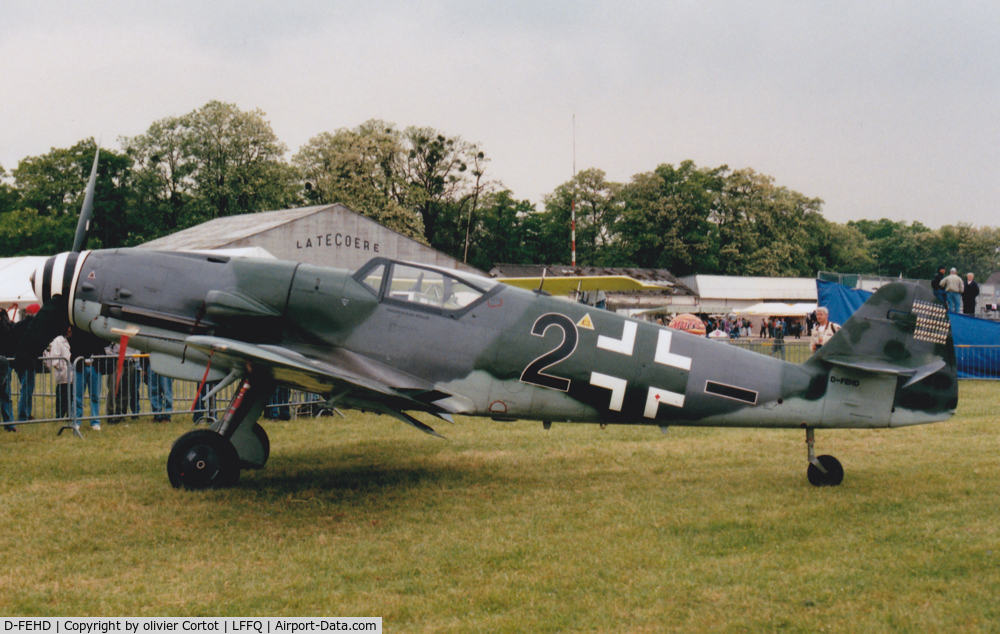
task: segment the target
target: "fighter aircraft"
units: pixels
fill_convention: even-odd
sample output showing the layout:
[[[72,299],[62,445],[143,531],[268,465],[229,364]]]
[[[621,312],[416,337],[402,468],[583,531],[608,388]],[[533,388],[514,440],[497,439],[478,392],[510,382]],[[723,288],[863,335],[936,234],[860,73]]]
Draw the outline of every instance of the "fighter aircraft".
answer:
[[[72,251],[49,258],[31,279],[42,307],[14,363],[24,368],[69,324],[110,341],[130,336],[129,345],[149,353],[153,371],[179,379],[219,383],[214,392],[238,381],[234,398],[217,424],[185,433],[175,441],[166,464],[172,486],[195,489],[233,486],[244,468],[263,468],[271,451],[267,435],[257,421],[276,385],[322,394],[329,406],[383,413],[437,435],[416,413],[451,421],[456,414],[506,420],[541,420],[548,429],[552,422],[670,426],[708,426],[798,428],[806,431],[809,482],[817,486],[840,485],[844,471],[835,457],[814,455],[814,429],[898,427],[947,420],[958,405],[956,361],[946,309],[929,290],[906,282],[885,285],[807,362],[797,365],[685,333],[463,272],[377,257],[356,272],[284,261],[130,249],[84,250],[94,188],[93,172]]]

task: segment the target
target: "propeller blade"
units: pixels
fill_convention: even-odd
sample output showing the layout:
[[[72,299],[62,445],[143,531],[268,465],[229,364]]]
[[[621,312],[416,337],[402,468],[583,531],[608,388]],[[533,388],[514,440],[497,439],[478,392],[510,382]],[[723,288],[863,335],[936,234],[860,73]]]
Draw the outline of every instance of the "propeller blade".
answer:
[[[36,360],[40,358],[53,339],[64,334],[69,326],[67,310],[67,300],[61,295],[57,295],[43,305],[37,314],[32,320],[20,342],[16,352],[13,367],[19,372],[24,372],[33,368]]]
[[[82,252],[86,244],[91,219],[93,212],[93,202],[96,185],[97,170],[99,155],[99,148],[97,148],[90,176],[85,195],[85,197],[74,239],[72,251],[77,253]]]

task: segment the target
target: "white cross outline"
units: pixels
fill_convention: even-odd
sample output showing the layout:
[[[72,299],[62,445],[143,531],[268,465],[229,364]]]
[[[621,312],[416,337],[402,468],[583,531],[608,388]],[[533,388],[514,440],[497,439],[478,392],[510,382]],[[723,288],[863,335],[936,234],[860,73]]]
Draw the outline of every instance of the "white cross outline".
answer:
[[[622,354],[628,356],[632,355],[637,329],[637,323],[625,320],[624,325],[622,339],[616,339],[602,335],[598,336],[597,347],[599,348]]]
[[[609,409],[613,411],[621,411],[623,404],[624,396],[627,385],[627,380],[596,372],[591,372],[590,385],[592,385],[612,390]]]
[[[661,328],[658,333],[657,347],[653,358],[656,363],[688,371],[691,369],[692,358],[670,352],[672,340],[672,333],[669,329]],[[685,400],[685,395],[653,387],[650,387],[647,396],[644,417],[655,419],[661,402],[675,407],[682,408]]]
[[[680,408],[684,405],[685,395],[650,387],[648,393],[646,404],[643,417],[655,419],[661,402],[673,406]]]
[[[654,360],[657,363],[689,371],[691,367],[691,358],[670,352],[672,337],[670,330],[664,328],[659,330],[656,350]]]

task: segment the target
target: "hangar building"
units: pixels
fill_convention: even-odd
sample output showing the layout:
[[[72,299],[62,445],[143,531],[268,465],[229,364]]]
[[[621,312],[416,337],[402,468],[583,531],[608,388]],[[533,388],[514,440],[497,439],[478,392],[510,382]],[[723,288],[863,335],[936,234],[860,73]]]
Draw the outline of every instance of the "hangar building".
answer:
[[[380,256],[478,273],[479,271],[428,246],[386,227],[339,204],[334,204],[219,218],[146,243],[138,247],[161,250],[223,250],[262,248],[276,258],[318,265],[356,270],[373,258]]]

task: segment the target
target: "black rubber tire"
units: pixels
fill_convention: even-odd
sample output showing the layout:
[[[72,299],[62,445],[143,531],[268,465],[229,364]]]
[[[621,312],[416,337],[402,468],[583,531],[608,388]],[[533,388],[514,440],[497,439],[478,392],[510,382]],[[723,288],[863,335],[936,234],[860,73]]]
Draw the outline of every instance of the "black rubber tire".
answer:
[[[197,429],[186,433],[177,439],[173,445],[168,459],[167,468],[169,480],[173,487],[194,490],[225,488],[233,486],[238,482],[240,475],[240,459],[234,446],[225,438],[214,431],[203,429]]]
[[[844,473],[841,463],[835,458],[829,455],[822,455],[817,457],[818,460],[827,473],[823,473],[814,465],[810,463],[807,470],[807,477],[810,483],[814,486],[836,486],[840,485],[843,479]]]
[[[264,458],[262,463],[258,465],[250,463],[246,461],[241,461],[242,468],[247,469],[260,469],[264,467],[269,457],[270,449],[269,439],[266,432],[259,423],[255,423],[251,430],[263,447]]]

